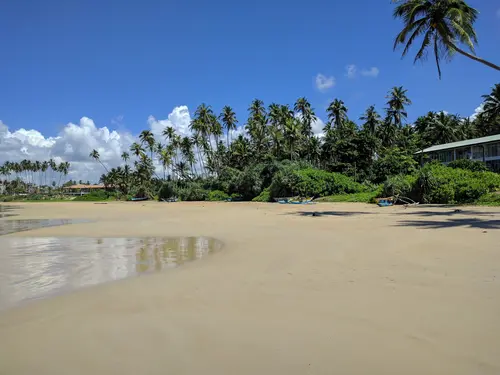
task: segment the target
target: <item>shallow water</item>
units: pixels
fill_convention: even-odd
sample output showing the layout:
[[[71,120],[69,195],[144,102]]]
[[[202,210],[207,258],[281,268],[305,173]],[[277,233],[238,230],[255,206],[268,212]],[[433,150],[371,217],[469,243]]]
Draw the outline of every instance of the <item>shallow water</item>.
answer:
[[[25,231],[47,227],[51,227],[65,225],[88,222],[87,220],[73,219],[30,219],[12,220],[0,220],[0,236],[3,235]],[[11,213],[6,215],[12,215]]]
[[[175,267],[187,262],[202,258],[222,247],[222,243],[214,239],[205,237],[155,238],[53,238],[5,237],[0,239],[0,310],[20,305],[24,302],[71,291],[84,287]]]

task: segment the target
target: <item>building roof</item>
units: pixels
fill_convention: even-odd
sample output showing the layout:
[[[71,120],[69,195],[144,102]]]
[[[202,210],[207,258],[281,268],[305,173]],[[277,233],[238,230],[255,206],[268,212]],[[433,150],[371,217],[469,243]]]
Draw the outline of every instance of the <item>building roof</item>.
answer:
[[[477,138],[461,141],[432,146],[423,150],[417,153],[426,153],[445,150],[477,145],[480,144],[493,142],[500,141],[500,134],[485,137]]]
[[[73,185],[64,187],[66,189],[102,189],[106,187],[102,184],[94,185],[77,184],[75,184],[77,185]]]

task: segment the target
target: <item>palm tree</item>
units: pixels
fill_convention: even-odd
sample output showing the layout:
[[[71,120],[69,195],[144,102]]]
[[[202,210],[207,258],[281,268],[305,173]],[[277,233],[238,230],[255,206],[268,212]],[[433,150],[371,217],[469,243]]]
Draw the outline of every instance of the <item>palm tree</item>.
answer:
[[[498,83],[494,85],[490,94],[482,95],[484,102],[482,115],[487,117],[491,119],[500,119],[500,84]]]
[[[460,131],[460,122],[458,116],[454,115],[445,114],[444,112],[439,112],[435,117],[427,131],[429,132],[430,138],[434,140],[434,143],[441,144],[453,142],[457,141],[462,138]]]
[[[388,118],[393,121],[394,124],[397,128],[401,128],[402,124],[402,119],[407,117],[407,113],[405,109],[405,105],[411,105],[411,100],[406,96],[407,90],[401,86],[397,87],[393,87],[386,98],[389,100],[387,102],[388,108],[386,109]]]
[[[312,124],[317,118],[315,115],[314,111],[311,106],[311,105],[305,97],[300,97],[296,102],[294,106],[294,110],[301,115],[302,127],[303,135],[308,138],[312,136],[313,133],[312,128]]]
[[[101,161],[99,152],[95,149],[94,149],[90,152],[89,157],[100,163],[106,171],[107,172],[109,172],[107,168]],[[53,160],[51,159],[50,161],[52,170],[56,172],[57,168]]]
[[[139,157],[144,154],[144,150],[140,144],[136,142],[134,142],[130,147],[130,151],[137,157]]]
[[[364,121],[363,125],[363,129],[364,129],[370,133],[368,134],[374,135],[381,121],[381,117],[377,112],[374,105],[371,105],[360,118],[360,120]]]
[[[236,130],[236,123],[237,125],[238,121],[236,118],[236,114],[230,106],[224,106],[222,110],[222,112],[219,118],[220,118],[226,129],[227,133],[227,146],[229,149],[230,132],[234,130]]]
[[[427,49],[431,48],[434,55],[438,71],[439,78],[441,78],[440,62],[442,58],[449,59],[457,52],[469,58],[482,63],[496,70],[500,70],[499,66],[474,55],[474,46],[477,42],[477,37],[473,26],[478,14],[477,10],[469,6],[462,0],[393,0],[397,5],[393,14],[395,18],[403,18],[404,28],[397,36],[394,43],[394,50],[400,45],[405,45],[402,55],[403,57],[408,53],[410,48],[417,37],[423,36],[422,43],[415,57],[414,62],[425,59]],[[466,52],[456,44],[464,44],[472,53]]]
[[[336,98],[327,108],[328,117],[330,121],[330,123],[334,124],[336,129],[341,129],[343,125],[347,119],[347,112],[348,110],[343,101]]]
[[[151,158],[152,161],[153,159],[153,154],[155,146],[155,141],[156,143],[154,136],[152,132],[148,130],[144,130],[140,133],[139,138],[140,142],[141,140],[141,144],[145,144],[147,145],[150,152]]]
[[[296,118],[291,118],[286,121],[285,128],[284,136],[285,142],[288,146],[290,154],[290,159],[294,161],[294,156],[297,151],[295,147],[296,144],[300,138],[302,133],[301,128],[301,124]]]
[[[123,153],[122,151],[121,157],[122,159],[125,163],[126,165],[127,163],[130,158],[130,157],[129,153],[124,151]]]

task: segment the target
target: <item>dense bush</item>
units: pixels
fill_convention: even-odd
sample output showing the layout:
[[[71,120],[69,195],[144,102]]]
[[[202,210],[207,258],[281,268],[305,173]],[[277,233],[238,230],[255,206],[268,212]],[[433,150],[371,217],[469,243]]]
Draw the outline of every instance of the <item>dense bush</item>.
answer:
[[[269,188],[266,188],[256,197],[252,199],[252,201],[257,202],[271,202],[272,200],[271,194]]]
[[[75,201],[101,201],[108,200],[110,197],[109,193],[103,190],[97,190],[84,195],[78,196],[73,199]]]
[[[214,191],[209,191],[208,196],[208,201],[224,201],[228,199],[229,199],[229,195],[222,191],[218,190],[212,190]]]
[[[470,171],[479,172],[488,171],[488,169],[485,163],[481,161],[474,160],[468,159],[459,159],[454,161],[453,161],[448,164],[448,167],[468,170]]]
[[[403,150],[396,147],[386,151],[383,155],[376,160],[373,165],[374,182],[378,183],[382,183],[389,177],[402,174],[403,175],[413,174],[416,170],[417,164],[413,157]]]
[[[466,169],[452,168],[436,163],[429,163],[414,175],[400,176],[396,176],[388,179],[385,184],[382,195],[386,196],[397,195],[405,196],[424,203],[444,204],[463,203],[473,203],[477,201],[486,194],[494,191],[500,189],[500,175],[492,172],[474,172]]]
[[[271,197],[283,197],[300,195],[305,197],[307,196],[320,197],[329,195],[355,193],[363,191],[364,187],[350,178],[342,174],[310,168],[298,170],[287,168],[278,172],[274,177],[270,189]]]
[[[177,194],[178,198],[183,201],[205,201],[208,196],[208,191],[204,189],[200,184],[196,183],[190,183],[185,186],[178,189]]]
[[[383,185],[381,196],[388,197],[397,195],[414,199],[418,199],[416,185],[417,179],[418,179],[416,175],[396,175],[388,178]]]
[[[171,181],[167,181],[162,184],[162,185],[158,193],[159,197],[160,200],[164,199],[164,200],[172,198],[177,196],[176,193],[176,188],[173,182]]]

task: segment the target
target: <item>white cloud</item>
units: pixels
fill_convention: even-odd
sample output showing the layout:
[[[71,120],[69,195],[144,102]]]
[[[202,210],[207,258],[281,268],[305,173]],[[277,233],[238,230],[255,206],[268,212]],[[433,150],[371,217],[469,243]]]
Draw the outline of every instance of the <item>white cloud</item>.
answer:
[[[378,77],[380,71],[379,70],[377,67],[372,67],[369,69],[364,69],[361,71],[361,75],[368,77],[372,77],[374,78]]]
[[[58,164],[62,161],[67,161],[71,163],[68,179],[98,181],[99,177],[104,171],[101,165],[89,158],[89,154],[94,148],[99,152],[101,161],[109,168],[122,164],[121,155],[124,151],[128,152],[131,145],[137,138],[126,131],[109,130],[106,126],[102,127],[97,127],[92,119],[83,116],[78,124],[68,123],[56,137],[46,137],[35,129],[26,130],[26,129],[11,130],[0,119],[0,165],[7,161],[19,161],[23,159],[44,161],[53,158]],[[189,111],[186,106],[175,107],[166,120],[157,120],[151,115],[147,121],[154,135],[160,135],[165,126],[173,126],[180,135],[188,135],[190,118]]]
[[[352,64],[346,66],[346,74],[347,78],[352,79],[356,77],[357,73],[357,69],[356,65]]]
[[[315,79],[316,88],[320,91],[323,92],[327,91],[329,89],[335,85],[335,78],[332,76],[326,76],[320,73],[318,73]]]
[[[169,114],[167,119],[163,120],[158,120],[153,116],[149,116],[148,123],[150,127],[153,134],[156,136],[162,137],[162,130],[169,126],[174,127],[179,135],[183,136],[190,135],[189,126],[191,122],[190,114],[187,106],[178,106],[173,109],[173,111]]]
[[[482,103],[475,109],[474,113],[470,116],[469,117],[470,120],[475,120],[483,111],[484,104]]]

